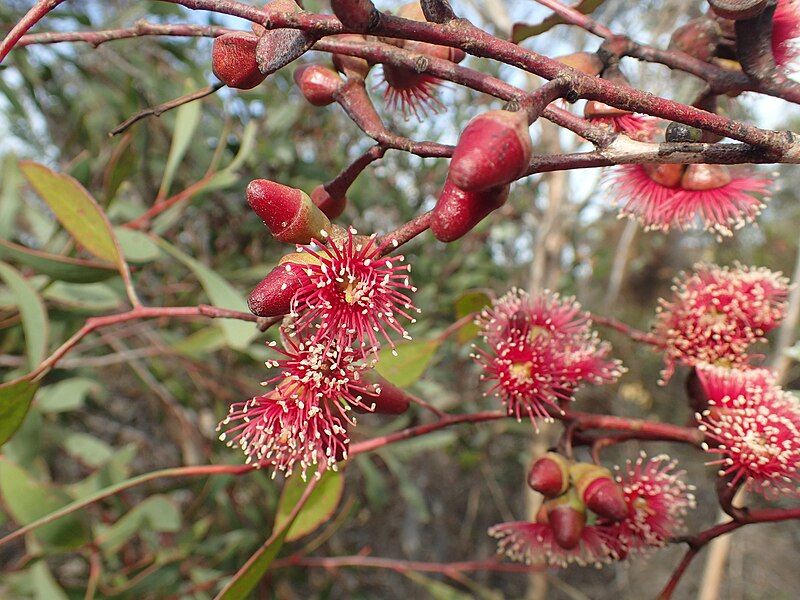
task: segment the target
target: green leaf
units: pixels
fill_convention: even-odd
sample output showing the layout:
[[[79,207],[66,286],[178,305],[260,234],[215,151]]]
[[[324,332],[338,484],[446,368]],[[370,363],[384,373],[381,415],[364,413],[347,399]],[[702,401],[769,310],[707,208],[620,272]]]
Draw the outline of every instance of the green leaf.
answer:
[[[108,555],[116,552],[129,540],[135,535],[146,529],[161,532],[172,532],[179,531],[181,526],[181,514],[175,503],[165,496],[157,495],[148,498],[137,505],[110,527],[104,529],[97,538],[97,542],[104,553]]]
[[[559,24],[565,24],[566,22],[561,16],[554,14],[546,18],[538,24],[515,23],[512,28],[512,42],[517,43],[534,36],[539,35],[548,31]],[[606,0],[581,0],[577,5],[573,6],[574,9],[585,15],[590,14]]]
[[[403,571],[402,573],[409,579],[413,581],[425,589],[427,598],[434,600],[471,600],[475,597],[470,594],[463,592],[443,582],[431,578],[415,571]]]
[[[172,141],[166,164],[162,181],[159,192],[159,197],[164,198],[168,193],[176,172],[192,141],[201,116],[201,102],[190,102],[180,106],[176,111],[176,115]],[[192,86],[191,82],[187,82],[187,90]]]
[[[31,585],[35,600],[69,600],[68,596],[58,583],[53,576],[44,560],[38,560],[28,571]]]
[[[12,462],[0,456],[0,491],[6,508],[17,523],[25,525],[66,505],[70,500],[64,493],[53,487],[44,485],[30,477],[28,473]],[[40,527],[36,533],[37,538],[47,545],[63,549],[77,548],[87,541],[86,530],[82,522],[74,515],[68,515]]]
[[[102,388],[97,381],[82,377],[74,377],[42,388],[37,399],[37,406],[43,413],[59,413],[80,409],[84,404],[86,399],[90,393],[98,393]]]
[[[456,318],[460,319],[470,314],[479,312],[486,306],[491,305],[491,298],[483,290],[470,290],[460,295],[456,300],[455,305]],[[469,322],[461,327],[458,332],[457,338],[460,343],[465,344],[478,335],[479,327],[473,322]]]
[[[154,261],[161,256],[161,252],[159,248],[148,235],[142,232],[124,227],[114,227],[114,231],[126,261],[137,264],[142,264]]]
[[[39,384],[38,382],[32,382],[24,379],[11,382],[0,384],[0,446],[9,440],[23,422]]]
[[[48,315],[44,305],[36,289],[15,269],[6,263],[0,262],[0,279],[4,280],[16,298],[16,303],[22,319],[22,325],[26,342],[28,362],[31,370],[35,369],[45,358],[47,351],[49,327]]]
[[[32,186],[52,210],[58,220],[86,250],[98,258],[120,266],[122,258],[109,221],[99,205],[84,187],[71,176],[57,173],[45,166],[31,161],[21,161],[20,166],[21,170]]]
[[[63,444],[65,450],[83,463],[91,467],[98,468],[107,462],[113,455],[113,450],[107,443],[92,435],[84,433],[71,432],[66,435]]]
[[[379,360],[375,368],[379,374],[395,385],[402,387],[408,387],[420,379],[429,365],[441,342],[436,339],[401,343],[396,346],[396,356],[387,348],[381,351],[379,355]]]
[[[45,298],[54,302],[64,308],[92,314],[112,310],[121,307],[122,300],[112,288],[102,283],[80,284],[75,284],[63,282],[55,282],[44,291]]]
[[[286,530],[281,535],[277,536],[269,545],[263,546],[256,551],[242,568],[214,600],[244,600],[250,597],[251,592],[258,584],[281,549],[285,540]]]
[[[88,283],[101,281],[117,275],[117,269],[115,265],[52,254],[46,252],[35,250],[0,239],[0,258],[16,261],[20,264],[33,268],[36,272],[46,275],[52,279],[76,283]]]
[[[215,326],[206,327],[195,332],[187,337],[173,343],[171,345],[174,350],[191,358],[198,359],[206,355],[219,349],[225,345],[224,335],[221,329],[215,323]]]
[[[321,478],[305,504],[288,531],[285,541],[294,541],[312,532],[323,523],[329,520],[339,504],[343,493],[344,485],[343,475],[337,471],[326,471]],[[279,529],[286,520],[294,507],[300,499],[307,485],[297,471],[284,485],[278,505],[274,528]]]
[[[197,277],[213,304],[218,307],[244,312],[249,312],[246,302],[236,289],[231,286],[226,280],[208,267],[174,247],[163,239],[157,238],[156,242],[161,248],[188,267]],[[222,319],[220,324],[230,347],[241,350],[245,349],[258,333],[252,323],[229,319]]]
[[[16,223],[16,216],[21,204],[21,196],[20,191],[22,186],[23,180],[19,170],[16,157],[10,153],[5,156],[3,161],[0,182],[0,237],[7,238],[13,234]]]

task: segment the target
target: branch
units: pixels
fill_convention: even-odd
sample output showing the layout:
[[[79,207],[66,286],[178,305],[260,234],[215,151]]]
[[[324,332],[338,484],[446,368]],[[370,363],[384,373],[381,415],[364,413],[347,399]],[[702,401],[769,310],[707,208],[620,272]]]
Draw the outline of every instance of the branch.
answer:
[[[538,572],[544,570],[542,566],[507,563],[500,562],[496,557],[483,560],[444,563],[434,562],[415,561],[367,556],[363,554],[351,556],[325,557],[306,557],[295,555],[274,561],[271,568],[308,567],[318,567],[328,569],[333,569],[345,567],[390,569],[402,574],[409,571],[435,573],[450,576],[454,574],[477,571],[506,572],[523,573]]]
[[[39,0],[16,24],[7,35],[0,43],[0,64],[18,41],[26,32],[51,11],[65,0]]]
[[[180,106],[205,97],[210,96],[222,88],[224,84],[220,82],[212,85],[152,107],[143,110],[130,117],[112,130],[108,136],[114,136],[123,132],[141,119],[151,116],[159,117],[164,113]]]

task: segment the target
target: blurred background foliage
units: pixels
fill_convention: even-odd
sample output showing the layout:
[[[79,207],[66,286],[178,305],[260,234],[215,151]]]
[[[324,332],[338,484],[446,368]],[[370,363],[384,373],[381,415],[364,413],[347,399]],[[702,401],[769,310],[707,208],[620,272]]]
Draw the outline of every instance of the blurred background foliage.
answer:
[[[245,204],[243,190],[252,177],[267,178],[308,190],[331,178],[371,144],[336,106],[320,110],[305,103],[291,82],[292,65],[250,92],[223,91],[181,110],[144,120],[115,138],[107,133],[136,111],[210,84],[210,40],[142,38],[100,45],[64,44],[14,50],[0,75],[0,218],[1,260],[13,266],[46,309],[48,327],[36,334],[51,352],[91,316],[122,310],[127,305],[121,280],[113,272],[85,283],[59,272],[48,275],[7,250],[7,242],[57,255],[88,258],[22,178],[17,161],[31,158],[80,181],[106,211],[115,227],[143,302],[156,307],[213,303],[207,279],[227,281],[237,303],[289,249],[274,241]],[[18,432],[0,451],[0,536],[55,508],[138,474],[173,466],[241,462],[243,457],[217,441],[214,429],[231,403],[259,393],[267,335],[246,324],[233,333],[216,321],[124,323],[86,338],[45,380]],[[668,293],[672,277],[698,260],[760,265],[791,274],[797,257],[800,174],[797,169],[765,167],[775,170],[779,188],[759,223],[718,244],[708,233],[651,234],[619,220],[597,170],[532,177],[514,186],[509,203],[461,241],[445,246],[426,234],[406,247],[423,316],[411,331],[417,340],[430,340],[456,318],[456,304],[467,291],[549,287],[577,297],[587,309],[648,329],[659,297]],[[282,484],[258,471],[247,475],[159,481],[116,495],[0,549],[0,596],[11,598],[83,598],[88,586],[98,598],[210,598],[270,532]],[[283,550],[322,556],[356,554],[368,548],[372,555],[442,562],[490,557],[495,549],[485,530],[495,522],[526,518],[524,483],[534,435],[529,424],[507,421],[443,431],[359,457],[346,467],[343,499],[326,525]],[[261,583],[258,598],[402,598],[413,592],[438,599],[523,597],[535,587],[524,574],[473,573],[456,583],[413,572],[279,569]],[[433,206],[446,172],[446,163],[391,151],[357,180],[341,222],[365,232],[386,232]],[[721,594],[726,598],[794,598],[800,582],[796,561],[800,527],[789,523],[738,531]],[[665,388],[658,385],[660,357],[613,332],[601,331],[630,370],[617,385],[581,391],[578,408],[682,423],[691,416],[683,400],[681,372]],[[548,575],[550,598],[652,598],[678,560],[680,549],[672,548],[652,559],[595,570],[573,569]],[[110,1],[65,2],[36,29],[68,31],[132,25],[137,20],[245,25],[163,3]],[[464,336],[439,345],[426,374],[409,388],[442,410],[468,412],[495,406],[483,396]],[[671,30],[705,9],[704,3],[681,0],[631,2],[608,0],[595,12],[598,19],[641,40],[665,46]],[[451,85],[440,93],[448,112],[420,123],[385,114],[389,126],[416,138],[453,142],[466,119],[499,103]],[[0,368],[5,382],[29,371],[30,338],[13,288],[0,284]],[[548,13],[529,0],[455,3],[459,10],[491,30],[506,32],[513,21],[537,22]],[[622,64],[636,86],[688,102],[699,86],[691,78],[627,60]],[[768,126],[799,130],[799,111],[771,99],[748,98],[723,104],[724,112]],[[682,460],[697,488],[701,506],[691,518],[693,528],[714,521],[713,469],[703,467],[703,457],[684,449],[649,445],[649,452],[668,451]],[[119,226],[142,214],[155,201],[190,189],[185,200],[153,221],[151,230],[168,242],[170,250]],[[559,26],[523,44],[553,56],[597,45],[584,34]],[[429,417],[415,408],[400,417],[363,416],[353,437],[357,441],[424,421]],[[536,151],[559,152],[581,147],[573,135],[537,125],[533,129]],[[467,63],[531,88],[539,83],[516,70],[472,58]],[[0,6],[1,30],[13,24],[31,3],[11,0]],[[637,456],[636,443],[608,450],[609,464]],[[703,561],[696,561],[682,590],[695,591]],[[311,54],[302,60],[329,62],[329,57]],[[799,387],[795,362],[788,379]]]

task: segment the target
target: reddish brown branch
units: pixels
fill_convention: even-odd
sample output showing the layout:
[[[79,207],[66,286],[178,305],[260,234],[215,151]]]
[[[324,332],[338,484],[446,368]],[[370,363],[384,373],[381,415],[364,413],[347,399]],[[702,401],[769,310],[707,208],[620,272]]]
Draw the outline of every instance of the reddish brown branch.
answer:
[[[389,569],[401,573],[412,571],[442,574],[446,576],[469,572],[482,571],[522,573],[538,572],[544,570],[541,566],[505,563],[496,558],[481,560],[445,563],[433,562],[415,561],[368,556],[364,554],[350,556],[326,557],[304,557],[300,555],[295,555],[282,559],[276,560],[273,564],[273,568],[306,567],[316,567],[328,569],[335,569],[344,567]]]
[[[26,32],[51,11],[65,0],[39,0],[14,26],[4,39],[0,43],[0,64],[18,41]]]

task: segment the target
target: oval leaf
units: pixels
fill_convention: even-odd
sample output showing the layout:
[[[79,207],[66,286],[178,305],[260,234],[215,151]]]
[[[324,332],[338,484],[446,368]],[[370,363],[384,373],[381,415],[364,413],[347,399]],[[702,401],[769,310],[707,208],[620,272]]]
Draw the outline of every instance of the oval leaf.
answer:
[[[107,279],[117,274],[116,266],[109,264],[63,256],[35,250],[0,239],[0,258],[13,260],[21,264],[32,268],[38,273],[46,275],[52,279],[74,283],[92,283]]]
[[[483,290],[468,290],[458,297],[455,303],[455,308],[456,318],[460,319],[472,313],[478,313],[486,306],[491,305],[491,298]],[[473,322],[468,322],[459,329],[457,336],[458,341],[463,344],[477,336],[479,329],[477,325]]]
[[[396,346],[396,356],[387,349],[380,352],[380,358],[375,369],[391,383],[400,387],[408,387],[421,378],[430,363],[440,344],[438,339],[415,341],[403,343]]]
[[[121,256],[109,222],[105,214],[89,192],[76,180],[68,175],[56,173],[44,165],[29,161],[22,161],[19,167],[32,186],[50,208],[58,220],[86,250],[98,258],[117,265],[121,265]]]
[[[6,507],[15,521],[23,526],[66,505],[69,501],[68,496],[56,488],[45,485],[31,478],[26,471],[7,459],[0,458],[0,490]],[[40,527],[36,534],[37,538],[51,546],[68,549],[75,548],[86,542],[87,536],[82,522],[74,515],[68,515]]]
[[[0,385],[0,446],[9,440],[23,422],[39,384],[26,380],[18,380]]]
[[[5,263],[0,262],[0,279],[4,280],[16,298],[16,303],[22,319],[22,323],[27,349],[28,362],[31,370],[38,366],[46,356],[49,328],[47,312],[36,290],[16,269]]]
[[[246,302],[236,289],[218,274],[198,261],[182,252],[164,240],[157,238],[156,242],[161,248],[188,267],[198,279],[212,302],[215,306],[244,312],[249,312]],[[223,319],[220,323],[229,346],[238,349],[245,349],[258,333],[252,323],[229,319]]]
[[[339,504],[343,493],[344,485],[344,479],[341,473],[337,471],[325,471],[314,490],[286,534],[285,541],[294,541],[312,532],[323,523],[329,520]],[[307,485],[298,472],[288,479],[283,488],[278,505],[274,528],[278,529],[286,520],[294,507],[301,497]]]

